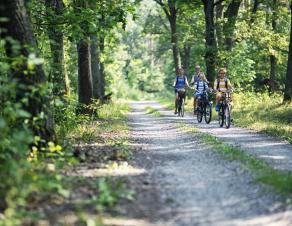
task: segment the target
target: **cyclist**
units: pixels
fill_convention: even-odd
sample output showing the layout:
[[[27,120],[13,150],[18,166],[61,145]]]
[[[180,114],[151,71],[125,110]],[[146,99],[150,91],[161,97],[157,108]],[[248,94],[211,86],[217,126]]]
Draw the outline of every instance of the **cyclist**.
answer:
[[[208,83],[208,82],[203,72],[202,73],[199,65],[196,65],[195,68],[195,74],[193,76],[190,84],[192,85],[196,83],[197,82],[202,79],[207,83]],[[197,105],[196,100],[196,96],[194,95],[193,105],[194,109],[194,114],[196,114],[196,109]]]
[[[207,93],[206,93],[209,89],[207,81],[205,77],[204,78],[204,74],[200,74],[198,77],[198,78],[194,85],[195,94],[194,95],[194,104],[196,104],[194,110],[195,108],[198,112],[198,105],[200,101],[201,100],[203,95],[206,95],[207,99]]]
[[[222,98],[222,94],[228,92],[228,91],[232,91],[232,87],[230,82],[226,75],[226,69],[224,68],[220,68],[218,72],[218,78],[215,80],[214,85],[214,89],[216,92],[216,106],[215,108],[218,113],[220,106],[220,102]]]
[[[173,87],[175,88],[175,112],[173,113],[177,114],[177,101],[179,97],[178,94],[178,90],[182,90],[186,88],[187,86],[189,89],[189,86],[187,78],[184,74],[184,70],[181,68],[179,68],[177,72],[176,78],[175,79],[173,83]],[[185,99],[185,92],[183,98]]]

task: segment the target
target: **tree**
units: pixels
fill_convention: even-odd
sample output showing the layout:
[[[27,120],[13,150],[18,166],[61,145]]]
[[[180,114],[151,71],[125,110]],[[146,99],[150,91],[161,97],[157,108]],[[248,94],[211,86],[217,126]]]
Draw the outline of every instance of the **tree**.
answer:
[[[178,12],[177,1],[175,0],[169,0],[166,2],[162,0],[153,0],[156,2],[161,6],[169,22],[170,26],[171,36],[172,49],[173,55],[173,59],[176,72],[180,66],[179,63],[179,47],[178,43],[177,24],[177,16]]]
[[[63,98],[66,93],[67,88],[66,85],[65,75],[64,62],[64,54],[63,33],[59,24],[58,23],[62,16],[64,9],[64,5],[63,0],[45,0],[47,14],[48,26],[48,35],[50,42],[51,51],[52,59],[51,68],[51,72],[53,87],[53,95]]]
[[[224,16],[227,20],[227,21],[224,25],[223,29],[225,37],[225,49],[229,52],[232,48],[234,44],[234,40],[233,40],[235,28],[236,21],[238,14],[239,10],[242,0],[232,0],[230,4],[229,4]]]
[[[7,20],[2,21],[1,26],[2,34],[2,38],[7,38],[7,42],[5,48],[7,56],[12,59],[21,58],[22,60],[20,66],[11,68],[11,76],[16,79],[18,84],[16,92],[16,99],[20,101],[26,95],[28,99],[25,109],[30,113],[32,118],[37,118],[44,113],[45,117],[39,121],[38,125],[32,122],[31,127],[34,132],[45,140],[55,140],[55,135],[54,130],[53,117],[50,111],[49,100],[45,95],[41,93],[41,89],[46,83],[46,77],[40,64],[35,65],[33,69],[29,66],[27,58],[32,54],[36,54],[37,50],[36,42],[28,17],[24,2],[23,0],[3,0],[0,4],[0,11],[1,17],[7,18]],[[15,51],[13,44],[10,40],[10,38],[19,42],[20,46],[19,51]]]
[[[216,72],[215,74],[215,69],[217,57],[217,46],[215,34],[214,13],[214,7],[215,5],[214,0],[202,0],[203,4],[204,4],[205,22],[205,43],[206,49],[205,56],[207,79],[211,82],[215,81]],[[217,5],[220,2],[216,2]]]
[[[289,48],[288,61],[287,66],[286,79],[285,88],[284,97],[284,101],[291,101],[292,99],[292,3],[290,3],[290,14],[291,18],[290,31],[290,41]]]
[[[91,59],[89,26],[89,22],[85,18],[78,22],[81,29],[82,34],[80,34],[80,39],[77,44],[78,60],[78,98],[81,105],[78,112],[86,114],[91,112],[88,106],[92,103],[93,93],[92,75],[91,66]],[[74,5],[76,8],[76,14],[82,16],[83,11],[88,8],[88,4],[86,0],[76,0]]]
[[[273,51],[270,55],[270,69],[269,90],[270,92],[274,92],[275,90],[275,83],[276,75],[277,59],[275,55],[275,51]],[[272,30],[275,34],[276,33],[277,23],[276,19],[277,15],[277,0],[273,0],[272,3],[272,8],[271,6],[272,12],[272,20],[271,22],[272,26]]]

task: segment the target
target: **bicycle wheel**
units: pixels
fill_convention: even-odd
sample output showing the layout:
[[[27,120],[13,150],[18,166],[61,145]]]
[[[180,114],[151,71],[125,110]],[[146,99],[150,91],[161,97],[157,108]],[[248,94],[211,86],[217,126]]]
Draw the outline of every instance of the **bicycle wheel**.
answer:
[[[181,99],[178,99],[178,104],[177,102],[178,110],[178,116],[182,115],[181,114]]]
[[[203,112],[202,106],[201,103],[198,107],[197,115],[197,119],[198,123],[201,123],[202,122]]]
[[[220,127],[223,127],[224,123],[224,109],[223,105],[221,105],[218,113],[218,119]]]
[[[181,117],[184,117],[184,100],[182,100],[181,103]]]
[[[230,128],[231,120],[230,107],[228,104],[225,109],[224,115],[225,121],[225,125],[226,129]]]
[[[205,121],[208,125],[211,121],[212,117],[212,105],[210,103],[206,103],[205,105],[204,114]]]

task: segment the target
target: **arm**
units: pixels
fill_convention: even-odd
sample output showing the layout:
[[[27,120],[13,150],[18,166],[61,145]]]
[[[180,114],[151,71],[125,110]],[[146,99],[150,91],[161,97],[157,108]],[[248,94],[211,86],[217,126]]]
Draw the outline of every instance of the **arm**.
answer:
[[[185,78],[186,85],[189,89],[190,87],[186,76]]]
[[[228,90],[232,91],[233,89],[232,85],[231,84],[229,78],[227,82]]]
[[[177,79],[175,78],[173,83],[173,87],[175,87]]]
[[[213,86],[214,91],[217,91],[217,79],[215,79],[214,84],[214,88]]]
[[[191,85],[194,84],[195,81],[194,80],[195,75],[194,77],[193,75],[190,83]]]

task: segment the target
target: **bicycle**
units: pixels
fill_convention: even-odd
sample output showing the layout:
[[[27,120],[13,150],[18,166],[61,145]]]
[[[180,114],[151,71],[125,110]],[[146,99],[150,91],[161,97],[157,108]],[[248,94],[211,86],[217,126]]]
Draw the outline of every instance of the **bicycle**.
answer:
[[[220,127],[223,127],[224,123],[226,128],[226,129],[230,128],[231,122],[231,92],[224,92],[226,93],[222,93],[222,98],[220,104],[220,106],[218,114],[218,118]]]
[[[177,104],[178,116],[184,117],[184,110],[185,92],[186,92],[185,89],[178,89],[178,95]]]
[[[197,119],[198,123],[201,123],[204,115],[205,122],[208,124],[211,122],[212,116],[212,104],[209,102],[206,90],[201,97],[201,99],[198,99],[197,115]]]

